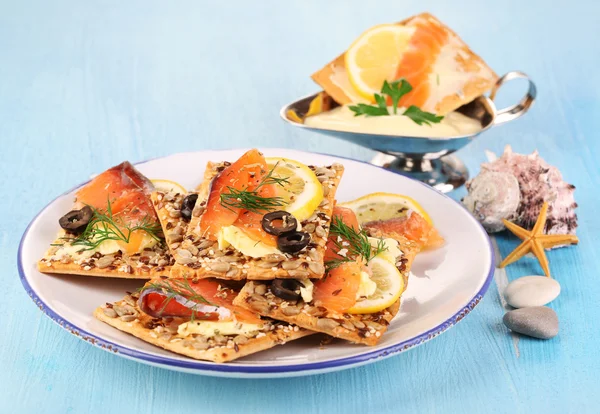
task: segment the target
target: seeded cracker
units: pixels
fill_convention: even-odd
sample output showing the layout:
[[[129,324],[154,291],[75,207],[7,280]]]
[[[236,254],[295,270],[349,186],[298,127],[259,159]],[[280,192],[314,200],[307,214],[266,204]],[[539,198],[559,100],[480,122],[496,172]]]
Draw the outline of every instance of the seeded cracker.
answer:
[[[339,164],[323,167],[310,166],[323,186],[324,199],[312,216],[300,224],[303,230],[311,235],[311,240],[306,249],[296,255],[284,254],[271,255],[261,258],[254,258],[243,255],[231,247],[220,250],[216,242],[203,237],[199,232],[199,224],[206,205],[211,179],[230,163],[209,164],[203,184],[199,187],[199,195],[185,236],[176,249],[171,246],[176,263],[171,270],[170,277],[181,278],[203,278],[212,277],[231,280],[271,280],[277,278],[321,278],[324,274],[323,258],[337,189],[343,173],[343,166]],[[208,173],[211,168],[214,174]]]
[[[178,325],[184,321],[177,318],[153,318],[141,312],[137,304],[137,294],[132,294],[115,303],[109,303],[96,309],[93,314],[97,319],[110,325],[121,331],[128,333],[144,341],[172,352],[196,359],[210,361],[219,363],[232,361],[239,358],[265,350],[315,333],[285,323],[265,321],[264,328],[251,335],[220,335],[210,338],[199,335],[191,335],[187,337],[180,336],[177,332]]]
[[[181,212],[183,201],[187,195],[194,194],[198,194],[198,199],[197,204],[202,204],[207,197],[212,179],[218,174],[218,171],[224,167],[222,163],[217,163],[209,162],[206,167],[202,183],[194,191],[184,194],[173,192],[166,193],[159,191],[152,192],[151,199],[160,222],[170,254],[174,256],[180,247],[187,232],[188,224],[182,217]],[[197,208],[196,213],[202,209]],[[193,248],[191,252],[196,252]]]
[[[386,331],[389,324],[398,312],[400,305],[400,299],[387,309],[373,314],[351,314],[334,312],[314,303],[308,304],[301,300],[294,302],[288,302],[272,294],[269,282],[248,281],[234,301],[234,304],[257,312],[262,316],[292,323],[306,329],[320,332],[356,343],[371,345],[376,345]],[[418,249],[414,244],[401,236],[397,238],[399,245],[399,249],[405,254],[397,260],[396,265],[404,280],[404,288],[407,288],[411,260],[407,260],[406,257],[414,257]]]
[[[38,270],[43,273],[70,274],[85,276],[105,277],[129,279],[150,279],[155,277],[168,275],[174,260],[165,248],[157,245],[150,249],[146,249],[142,252],[132,255],[128,255],[118,252],[114,254],[104,255],[98,252],[94,253],[91,257],[85,257],[84,252],[71,254],[61,254],[61,247],[70,246],[74,237],[61,230],[53,246],[48,250],[43,258],[38,263]]]

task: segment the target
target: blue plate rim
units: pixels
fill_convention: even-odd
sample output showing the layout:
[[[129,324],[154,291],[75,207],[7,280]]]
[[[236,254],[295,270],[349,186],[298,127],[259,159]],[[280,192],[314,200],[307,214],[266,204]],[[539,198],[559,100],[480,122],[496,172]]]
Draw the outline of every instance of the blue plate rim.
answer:
[[[194,371],[200,374],[220,373],[239,374],[304,374],[309,375],[312,371],[316,372],[331,369],[361,365],[371,360],[389,357],[400,353],[427,342],[453,326],[461,320],[478,305],[487,291],[492,281],[495,269],[495,256],[491,240],[479,222],[469,214],[470,219],[481,229],[487,240],[491,259],[490,269],[483,285],[467,305],[439,325],[411,339],[380,349],[355,356],[314,363],[274,366],[253,366],[230,364],[219,364],[200,360],[180,361],[154,355],[117,344],[99,337],[69,322],[63,317],[54,311],[43,301],[39,297],[28,282],[23,265],[22,255],[24,242],[33,224],[46,209],[57,200],[89,182],[88,180],[57,196],[38,212],[28,225],[20,241],[17,256],[17,265],[21,282],[26,292],[41,311],[58,325],[80,338],[102,349],[116,353],[135,360],[139,360],[166,368],[171,367]],[[332,154],[292,149],[292,150],[344,159],[368,165],[394,174],[394,172],[368,162]],[[176,155],[172,154],[164,156],[151,158],[134,164],[139,165],[158,159]],[[466,210],[460,203],[445,194],[437,192],[442,196]],[[425,183],[406,177],[406,178],[436,191]],[[225,149],[223,150],[208,150],[212,152],[230,151],[235,149]]]

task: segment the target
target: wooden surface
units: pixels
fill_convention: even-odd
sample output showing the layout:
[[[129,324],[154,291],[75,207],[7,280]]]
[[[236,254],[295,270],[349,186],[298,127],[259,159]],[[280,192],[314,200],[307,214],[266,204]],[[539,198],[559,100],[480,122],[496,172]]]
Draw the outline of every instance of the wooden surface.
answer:
[[[182,2],[122,1],[118,2],[0,1],[0,173],[4,195],[0,208],[0,263],[4,288],[0,326],[0,411],[21,413],[246,412],[376,412],[599,412],[594,398],[600,388],[599,316],[598,247],[600,227],[597,210],[599,175],[600,86],[597,21],[600,11],[597,2],[489,1],[474,0],[461,2],[433,1],[321,1],[286,2],[274,1]],[[538,102],[526,117],[488,132],[458,153],[475,174],[487,148],[499,152],[508,143],[518,152],[540,151],[544,159],[560,168],[567,180],[577,185],[580,246],[549,253],[552,270],[564,291],[552,305],[561,319],[560,336],[548,341],[512,337],[501,322],[503,311],[499,292],[509,279],[541,272],[533,259],[525,259],[498,274],[483,302],[464,321],[440,337],[409,352],[372,365],[332,374],[284,380],[245,381],[185,375],[153,368],[110,355],[73,337],[44,317],[23,291],[16,270],[16,246],[27,224],[49,200],[89,176],[125,159],[136,161],[181,151],[248,146],[280,146],[332,153],[367,160],[371,151],[289,127],[277,117],[281,105],[317,89],[308,75],[343,50],[363,30],[375,24],[400,20],[426,8],[452,27],[499,73],[515,69],[526,71],[538,84]],[[498,237],[499,251],[505,256],[518,242],[510,236]],[[500,103],[509,104],[523,91],[520,84],[500,96]],[[460,199],[464,190],[452,195]]]

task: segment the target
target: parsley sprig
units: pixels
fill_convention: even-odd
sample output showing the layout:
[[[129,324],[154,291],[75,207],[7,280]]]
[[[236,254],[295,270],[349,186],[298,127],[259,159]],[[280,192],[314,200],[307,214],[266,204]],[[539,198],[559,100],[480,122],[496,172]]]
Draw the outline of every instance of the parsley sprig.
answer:
[[[341,217],[335,216],[332,221],[330,228],[330,237],[333,241],[338,252],[343,249],[347,249],[348,253],[346,255],[326,262],[325,264],[328,270],[335,268],[344,263],[354,261],[361,258],[367,263],[373,258],[388,249],[383,240],[379,240],[376,247],[371,245],[367,232],[363,229],[357,230],[353,227],[349,226],[342,221]],[[338,236],[340,239],[338,242]]]
[[[384,81],[380,94],[374,94],[376,105],[372,105],[361,103],[349,107],[355,114],[355,116],[386,116],[390,115],[387,103],[387,99],[384,95],[388,96],[392,102],[393,114],[397,114],[399,100],[413,89],[409,82],[404,79],[392,82]],[[412,105],[401,114],[408,117],[419,125],[430,125],[434,123],[439,123],[443,118],[443,116],[438,116],[432,113],[423,111],[415,105]]]
[[[411,105],[410,107],[406,109],[403,115],[408,117],[412,120],[419,125],[424,125],[422,124],[430,125],[433,123],[439,123],[443,118],[443,116],[436,116],[435,114],[423,111],[415,105]]]
[[[274,176],[274,172],[278,164],[278,162],[259,183],[255,188],[251,190],[247,187],[243,189],[237,189],[228,185],[227,192],[220,194],[220,204],[232,211],[234,208],[243,209],[256,213],[274,210],[277,207],[283,206],[287,204],[284,198],[278,196],[270,197],[264,197],[260,195],[259,189],[266,185],[278,185],[282,187],[290,183],[289,177],[280,177]]]
[[[110,200],[108,200],[107,203],[106,213],[100,210],[90,206],[93,212],[92,218],[87,225],[84,231],[72,241],[72,245],[85,247],[83,250],[92,250],[98,247],[102,243],[108,240],[122,241],[129,244],[132,233],[139,230],[144,231],[157,241],[161,242],[162,230],[161,225],[148,215],[147,215],[138,223],[133,226],[129,226],[119,215],[113,215]]]

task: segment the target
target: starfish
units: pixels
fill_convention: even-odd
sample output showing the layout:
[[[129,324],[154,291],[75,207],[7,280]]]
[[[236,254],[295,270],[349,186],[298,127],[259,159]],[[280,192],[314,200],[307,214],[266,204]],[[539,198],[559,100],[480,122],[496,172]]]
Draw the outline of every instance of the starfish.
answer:
[[[527,230],[507,220],[503,220],[504,225],[514,234],[524,241],[500,263],[499,267],[502,268],[518,260],[531,251],[536,256],[546,276],[551,278],[549,266],[549,262],[546,256],[544,249],[560,245],[573,244],[577,244],[579,240],[575,235],[564,234],[550,235],[542,234],[545,226],[548,207],[548,203],[544,202],[536,222],[532,230]]]

